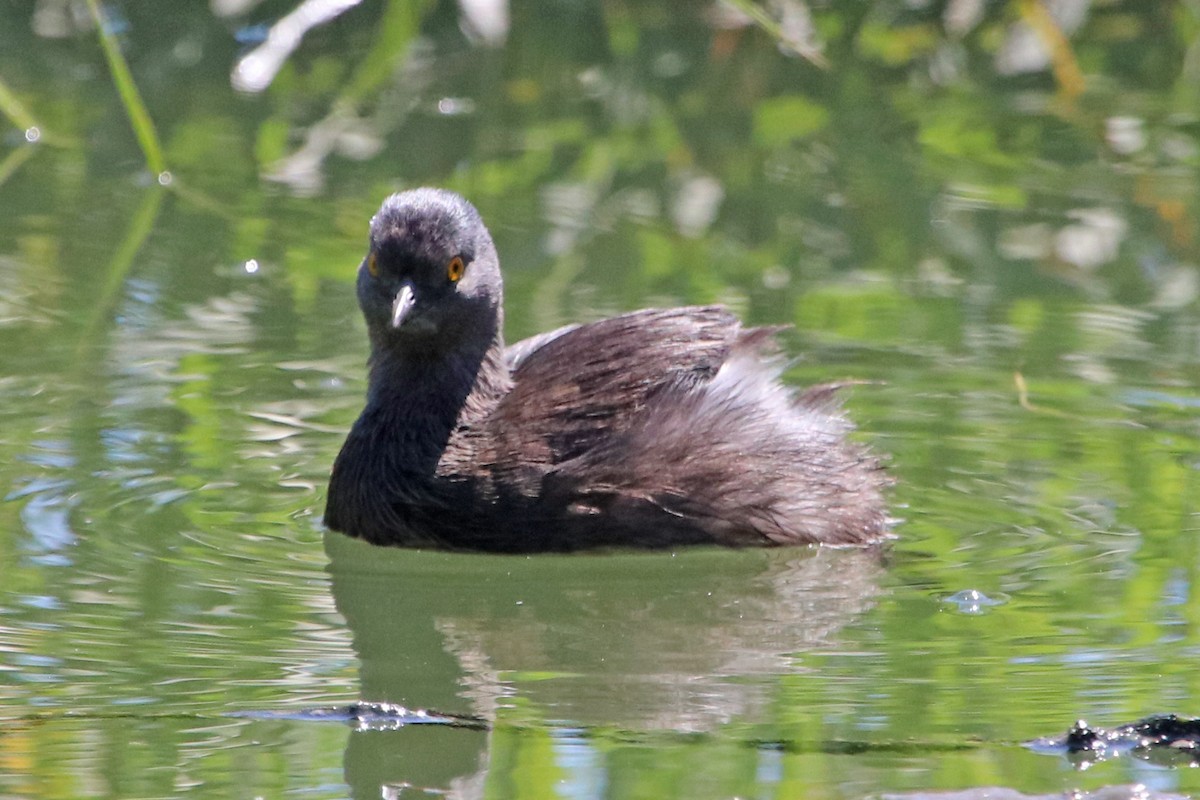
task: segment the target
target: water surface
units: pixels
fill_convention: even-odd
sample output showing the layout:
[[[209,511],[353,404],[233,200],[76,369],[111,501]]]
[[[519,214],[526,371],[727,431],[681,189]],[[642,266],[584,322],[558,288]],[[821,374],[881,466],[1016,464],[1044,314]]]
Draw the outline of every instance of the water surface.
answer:
[[[512,5],[505,19],[464,18],[457,4],[363,4],[309,33],[262,91],[235,91],[230,74],[290,6],[205,4],[165,17],[153,3],[107,7],[108,19],[158,133],[169,177],[148,169],[85,10],[47,0],[1,12],[0,340],[0,794],[17,797],[297,796],[632,797],[861,797],[1002,787],[1031,795],[1137,784],[1188,795],[1200,790],[1196,771],[1121,758],[1084,769],[1019,746],[1082,719],[1108,726],[1156,712],[1199,713],[1200,603],[1197,599],[1200,334],[1196,205],[1200,159],[1197,11],[1188,3],[1058,3],[1051,28],[1033,3],[786,3],[784,31],[707,3]],[[377,549],[323,531],[320,519],[328,470],[364,393],[365,340],[352,289],[370,215],[388,192],[426,183],[463,191],[489,221],[506,269],[508,339],[644,305],[727,302],[750,324],[788,325],[789,383],[860,379],[846,399],[861,439],[890,456],[898,540],[880,552],[703,550],[520,558]],[[424,725],[377,731],[278,715],[362,699],[481,718],[487,730]]]

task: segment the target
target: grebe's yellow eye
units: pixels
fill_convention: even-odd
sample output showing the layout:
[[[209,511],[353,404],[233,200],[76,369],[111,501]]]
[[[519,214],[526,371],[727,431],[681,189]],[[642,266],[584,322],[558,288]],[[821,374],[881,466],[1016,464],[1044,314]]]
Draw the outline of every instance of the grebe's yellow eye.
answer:
[[[379,277],[379,267],[376,254],[372,251],[368,255],[366,264],[368,271],[372,277]]]
[[[447,277],[452,282],[457,282],[462,276],[465,270],[465,265],[463,259],[456,255],[447,265]]]

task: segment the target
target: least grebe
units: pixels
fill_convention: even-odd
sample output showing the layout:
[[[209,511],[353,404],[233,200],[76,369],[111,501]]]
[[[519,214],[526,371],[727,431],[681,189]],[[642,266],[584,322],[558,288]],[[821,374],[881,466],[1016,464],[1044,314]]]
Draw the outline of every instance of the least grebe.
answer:
[[[443,189],[418,189],[390,196],[371,220],[369,250],[358,271],[357,292],[371,342],[366,407],[352,428],[333,468],[325,515],[327,527],[379,544],[522,552],[613,546],[658,547],[705,543],[731,545],[864,544],[888,535],[883,490],[889,482],[877,458],[845,437],[851,426],[841,414],[833,386],[818,386],[795,395],[780,383],[773,329],[741,327],[734,316],[719,306],[643,310],[543,334],[505,348],[502,336],[502,284],[497,251],[479,213],[464,198]]]

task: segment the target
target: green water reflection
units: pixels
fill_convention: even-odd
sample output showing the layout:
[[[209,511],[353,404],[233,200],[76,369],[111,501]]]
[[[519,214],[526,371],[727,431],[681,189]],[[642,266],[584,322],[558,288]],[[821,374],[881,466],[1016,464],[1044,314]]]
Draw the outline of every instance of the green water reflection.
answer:
[[[27,797],[289,796],[638,797],[843,797],[1001,787],[1032,794],[1142,782],[1160,791],[1197,792],[1197,772],[1116,759],[1084,771],[1019,747],[1020,740],[1063,731],[1077,718],[1110,725],[1156,712],[1197,713],[1199,389],[1200,14],[1191,2],[782,2],[759,9],[762,22],[709,3],[511,4],[506,26],[451,3],[365,3],[307,34],[264,91],[235,92],[230,75],[289,5],[194,4],[167,16],[155,3],[112,4],[106,13],[158,132],[170,177],[149,175],[83,5],[41,0],[0,10],[0,727],[0,795]],[[351,285],[371,212],[389,191],[426,182],[463,191],[488,219],[506,268],[508,338],[651,304],[726,302],[752,324],[790,324],[791,382],[860,379],[846,401],[864,440],[891,456],[898,541],[882,552],[690,552],[517,559],[373,549],[322,531],[319,518],[329,466],[362,400],[365,343]],[[488,732],[423,726],[359,732],[338,724],[225,716],[346,704],[360,698],[483,716]],[[945,601],[972,588],[1000,601],[977,612]]]

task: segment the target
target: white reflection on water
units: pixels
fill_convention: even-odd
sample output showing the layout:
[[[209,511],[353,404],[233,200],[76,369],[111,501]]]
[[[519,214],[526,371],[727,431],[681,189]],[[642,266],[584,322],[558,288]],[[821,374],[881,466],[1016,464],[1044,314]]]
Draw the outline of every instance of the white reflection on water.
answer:
[[[305,34],[313,28],[326,23],[359,4],[360,0],[305,0],[290,13],[271,26],[265,42],[242,58],[235,67],[230,81],[236,90],[249,93],[257,93],[267,88],[293,51],[298,47]]]
[[[24,528],[31,536],[36,549],[45,554],[57,553],[67,548],[76,541],[76,535],[70,524],[71,503],[65,496],[53,492],[32,496],[21,509],[21,518]],[[67,481],[56,481],[53,488],[59,488],[67,485]],[[65,555],[60,555],[64,563],[70,563]]]
[[[1068,212],[1067,217],[1076,221],[1060,229],[1055,238],[1055,254],[1065,262],[1086,270],[1092,270],[1115,259],[1128,230],[1128,223],[1112,209],[1095,208],[1091,209],[1079,209]]]
[[[1042,71],[1049,68],[1051,63],[1051,46],[1044,31],[1036,30],[1023,19],[1012,24],[995,58],[996,71],[1003,75],[1015,75]],[[1063,36],[1068,36],[1080,28],[1086,20],[1092,0],[1047,0],[1045,8]]]

